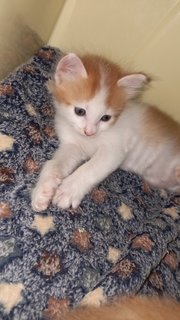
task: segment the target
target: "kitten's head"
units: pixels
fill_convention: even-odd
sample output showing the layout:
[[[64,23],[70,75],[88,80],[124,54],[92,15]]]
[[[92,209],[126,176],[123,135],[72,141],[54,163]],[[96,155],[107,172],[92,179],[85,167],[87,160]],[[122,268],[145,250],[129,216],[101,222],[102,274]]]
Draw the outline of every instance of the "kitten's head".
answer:
[[[61,116],[65,117],[68,122],[70,122],[76,131],[85,136],[93,136],[107,129],[114,124],[129,100],[135,98],[148,81],[147,75],[141,73],[127,74],[118,66],[103,58],[97,56],[91,55],[84,56],[80,59],[77,55],[71,53],[64,56],[59,62],[55,72],[54,81],[50,82],[49,87],[54,97],[55,102]]]

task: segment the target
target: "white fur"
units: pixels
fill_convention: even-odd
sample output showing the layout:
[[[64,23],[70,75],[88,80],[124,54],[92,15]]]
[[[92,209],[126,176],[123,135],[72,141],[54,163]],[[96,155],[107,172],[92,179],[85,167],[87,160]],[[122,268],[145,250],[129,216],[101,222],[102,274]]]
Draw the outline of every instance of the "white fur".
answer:
[[[53,159],[47,162],[42,170],[39,180],[36,187],[33,192],[32,203],[34,210],[38,211],[45,210],[53,196],[53,203],[62,208],[77,207],[86,193],[87,193],[96,185],[119,167],[128,170],[133,171],[145,177],[145,179],[155,185],[162,183],[168,179],[172,170],[172,161],[167,161],[169,153],[166,145],[160,144],[156,149],[151,145],[148,146],[146,141],[142,137],[141,127],[144,113],[148,107],[133,103],[128,105],[123,112],[114,125],[110,126],[108,123],[103,123],[102,130],[100,130],[100,124],[95,135],[88,137],[83,134],[79,128],[82,124],[74,125],[75,117],[80,118],[73,114],[69,108],[63,116],[57,114],[56,123],[56,127],[61,144]],[[55,191],[54,180],[54,171],[58,172],[56,178],[63,181]],[[95,116],[92,112],[92,119],[99,118],[99,111]],[[109,128],[105,131],[105,125]],[[101,110],[104,112],[104,105]],[[71,116],[67,120],[66,116]],[[87,161],[81,165],[80,165],[83,161]],[[163,169],[166,164],[166,170]],[[48,188],[50,189],[48,197]]]
[[[74,106],[66,106],[55,101],[56,113],[56,129],[60,142],[60,146],[51,160],[46,162],[42,170],[37,184],[32,193],[32,206],[35,211],[45,210],[51,201],[60,208],[67,208],[71,206],[75,208],[79,205],[85,194],[87,193],[96,185],[119,167],[138,173],[155,186],[162,186],[171,180],[172,172],[178,163],[177,156],[175,160],[171,154],[171,143],[158,144],[156,148],[143,136],[142,131],[144,116],[147,110],[148,106],[129,101],[116,121],[112,124],[114,113],[113,109],[105,105],[107,90],[102,86],[100,91],[95,95],[93,99],[87,102],[81,103],[77,101],[76,106],[86,110],[86,116],[77,116],[74,111]],[[129,96],[135,95],[145,80],[143,75],[142,76],[132,77],[128,76],[123,78],[118,82],[118,86],[124,85]],[[112,115],[112,119],[107,122],[99,121],[104,114]],[[86,136],[86,131],[90,132],[91,136]],[[79,68],[79,61],[77,61],[78,66]]]

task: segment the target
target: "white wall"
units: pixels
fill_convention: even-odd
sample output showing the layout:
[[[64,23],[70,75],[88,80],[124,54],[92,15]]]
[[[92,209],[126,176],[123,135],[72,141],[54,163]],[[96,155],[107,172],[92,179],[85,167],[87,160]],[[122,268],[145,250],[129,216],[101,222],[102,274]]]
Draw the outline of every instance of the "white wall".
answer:
[[[87,52],[99,53],[104,55],[133,69],[142,70],[153,76],[157,80],[152,83],[152,89],[147,92],[146,97],[151,103],[156,104],[164,110],[180,120],[180,65],[179,61],[180,53],[180,0],[66,0],[65,4],[51,35],[49,43],[59,47],[64,51]]]

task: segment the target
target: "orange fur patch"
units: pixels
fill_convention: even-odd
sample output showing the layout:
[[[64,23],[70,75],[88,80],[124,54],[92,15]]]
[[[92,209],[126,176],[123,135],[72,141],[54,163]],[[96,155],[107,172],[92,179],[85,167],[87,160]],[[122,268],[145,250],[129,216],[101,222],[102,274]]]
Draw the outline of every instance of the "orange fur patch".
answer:
[[[174,145],[176,150],[179,152],[180,147],[179,143],[180,139],[180,125],[173,119],[172,118],[155,107],[148,107],[145,113],[144,120],[143,133],[148,140],[157,144],[161,143],[166,140],[171,140]]]
[[[94,96],[103,85],[107,90],[107,97],[106,101],[107,105],[114,109],[118,114],[123,108],[127,99],[126,98],[125,93],[123,89],[117,86],[117,82],[119,79],[127,74],[117,65],[111,62],[104,58],[98,56],[92,55],[86,55],[81,57],[83,63],[88,75],[88,79],[78,79],[74,81],[65,81],[58,85],[52,81],[49,84],[49,88],[52,93],[57,101],[63,102],[67,105],[74,104],[80,101],[87,101],[94,97]]]
[[[115,303],[111,303],[103,305],[99,307],[81,307],[67,313],[64,317],[54,318],[54,320],[86,320],[84,319],[93,320],[154,320],[179,320],[180,308],[180,304],[170,299],[160,298],[154,298],[142,296],[137,296],[135,297],[125,297],[121,299]]]

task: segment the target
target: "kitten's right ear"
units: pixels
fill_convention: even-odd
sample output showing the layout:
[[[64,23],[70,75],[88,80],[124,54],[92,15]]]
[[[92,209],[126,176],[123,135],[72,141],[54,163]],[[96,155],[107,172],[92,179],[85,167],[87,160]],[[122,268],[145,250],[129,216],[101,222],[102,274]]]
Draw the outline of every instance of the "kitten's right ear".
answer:
[[[85,68],[82,62],[79,57],[75,54],[73,53],[69,53],[60,60],[57,66],[55,73],[55,82],[59,84],[62,82],[66,81],[70,81],[75,80],[78,78],[87,78],[87,73]]]
[[[119,79],[117,83],[118,87],[123,87],[125,91],[128,98],[128,99],[135,98],[144,88],[150,80],[150,79],[146,74],[140,73],[133,73],[135,74],[130,74],[123,77]]]

